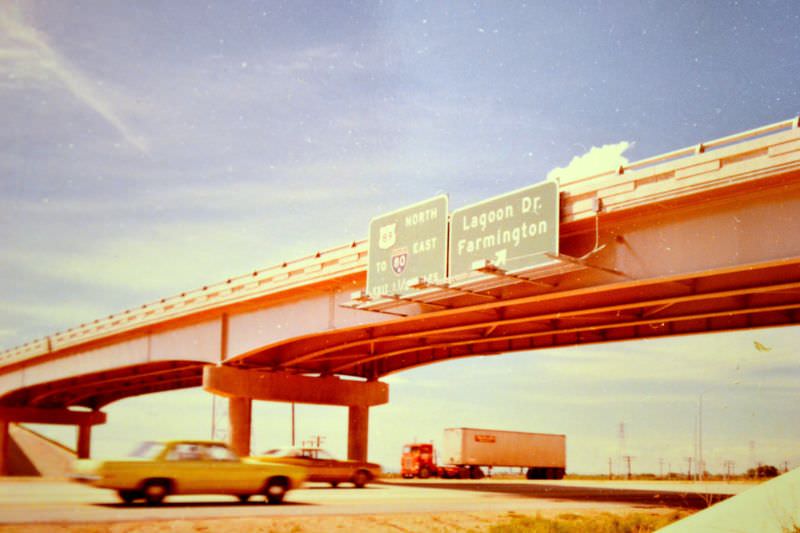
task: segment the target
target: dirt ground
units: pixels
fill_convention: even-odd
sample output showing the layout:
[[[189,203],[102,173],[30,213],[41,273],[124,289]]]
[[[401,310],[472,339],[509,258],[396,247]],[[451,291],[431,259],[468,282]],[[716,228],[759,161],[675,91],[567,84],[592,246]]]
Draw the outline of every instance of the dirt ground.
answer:
[[[322,516],[259,518],[214,519],[192,521],[178,520],[81,524],[40,524],[0,525],[0,533],[97,533],[101,532],[122,533],[193,533],[198,532],[231,533],[243,531],[261,533],[320,533],[397,532],[411,533],[484,532],[494,525],[522,515],[514,512],[475,512],[471,513],[401,514],[391,514],[372,516]],[[643,513],[662,514],[674,512],[670,509],[638,511]],[[539,516],[553,518],[563,512],[542,512]],[[573,514],[589,515],[602,513],[602,511],[580,511]]]

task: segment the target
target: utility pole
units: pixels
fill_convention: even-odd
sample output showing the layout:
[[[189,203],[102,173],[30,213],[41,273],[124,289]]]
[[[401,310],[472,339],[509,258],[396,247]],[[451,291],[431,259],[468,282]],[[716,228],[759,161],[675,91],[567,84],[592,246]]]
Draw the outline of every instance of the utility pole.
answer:
[[[618,456],[620,464],[620,468],[622,467],[622,463],[624,459],[625,449],[625,424],[622,420],[619,425],[618,435],[619,441],[619,454]]]
[[[228,411],[226,407],[227,400],[224,398],[215,394],[212,394],[211,432],[211,440],[226,441],[228,437],[229,420],[228,419]]]
[[[295,402],[291,402],[291,444],[293,448],[295,445]]]
[[[734,469],[735,465],[734,461],[730,460],[725,460],[727,461],[724,461],[723,465],[725,469],[725,480],[729,482],[731,478],[735,471]]]
[[[627,467],[627,478],[629,481],[632,477],[631,468],[631,460],[633,457],[629,455],[622,456],[624,457],[622,458],[626,461]]]
[[[325,436],[319,435],[312,435],[309,441],[306,441],[309,443],[309,447],[313,447],[320,448],[323,441],[324,443],[325,439]]]
[[[610,456],[608,459],[608,478],[609,480],[613,479],[612,463],[612,459]]]
[[[692,464],[693,458],[691,457],[686,457],[685,459],[687,460],[688,464],[688,470],[687,479],[691,480],[692,478]]]
[[[698,478],[701,482],[703,479],[704,471],[703,448],[703,394],[706,392],[702,392],[699,396],[698,409],[699,409],[698,420],[698,436],[699,468],[699,473]]]
[[[696,466],[699,453],[698,452],[698,424],[697,413],[694,417],[693,432],[693,462],[695,467],[693,476],[692,472],[691,464],[689,469],[690,473],[689,475],[689,479],[697,479]]]

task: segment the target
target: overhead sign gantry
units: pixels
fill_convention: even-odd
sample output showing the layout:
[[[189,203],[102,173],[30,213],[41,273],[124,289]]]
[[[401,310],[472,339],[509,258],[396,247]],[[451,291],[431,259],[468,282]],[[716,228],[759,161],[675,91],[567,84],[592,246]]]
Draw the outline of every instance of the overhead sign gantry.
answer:
[[[551,286],[533,281],[530,276],[544,275],[545,265],[564,269],[564,262],[559,256],[559,195],[557,182],[546,182],[524,188],[458,209],[448,216],[446,196],[442,195],[375,218],[370,222],[369,247],[366,291],[354,295],[353,306],[363,309],[384,312],[389,308],[409,303],[420,303],[433,308],[451,307],[452,303],[443,301],[465,294],[493,298],[481,291],[523,281],[545,287]]]

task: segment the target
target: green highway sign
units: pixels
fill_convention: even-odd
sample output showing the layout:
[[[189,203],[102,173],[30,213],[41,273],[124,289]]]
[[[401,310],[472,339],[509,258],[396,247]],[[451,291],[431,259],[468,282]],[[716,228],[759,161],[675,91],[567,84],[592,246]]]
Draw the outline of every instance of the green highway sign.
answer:
[[[419,278],[429,282],[443,281],[446,277],[448,212],[447,196],[441,195],[416,204],[375,218],[370,222],[367,279],[367,294],[374,298],[386,295],[399,295],[410,291],[409,283]]]
[[[508,271],[524,269],[550,260],[544,253],[558,254],[559,224],[559,200],[558,187],[555,182],[547,182],[525,188],[456,210],[452,213],[450,226],[449,275],[451,279],[471,273],[489,260],[493,265]]]

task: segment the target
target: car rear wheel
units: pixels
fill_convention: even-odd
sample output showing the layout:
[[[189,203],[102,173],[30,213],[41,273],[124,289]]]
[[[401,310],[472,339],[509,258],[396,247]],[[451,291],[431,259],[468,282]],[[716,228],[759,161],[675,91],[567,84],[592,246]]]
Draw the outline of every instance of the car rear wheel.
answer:
[[[169,494],[169,482],[158,480],[146,482],[142,490],[143,497],[148,505],[157,505],[163,502],[164,498]]]
[[[356,488],[362,488],[371,480],[371,476],[368,472],[363,470],[358,470],[354,475],[352,481]]]
[[[284,478],[273,478],[268,480],[265,486],[264,493],[266,498],[266,502],[270,504],[280,504],[288,491],[288,481]]]

